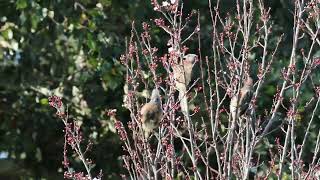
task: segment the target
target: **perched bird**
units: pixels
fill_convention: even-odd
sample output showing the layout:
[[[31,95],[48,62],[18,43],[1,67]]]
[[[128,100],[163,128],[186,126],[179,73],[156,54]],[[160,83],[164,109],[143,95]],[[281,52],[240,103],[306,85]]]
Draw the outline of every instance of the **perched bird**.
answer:
[[[158,127],[163,115],[161,104],[160,96],[159,91],[158,89],[153,89],[151,97],[151,100],[147,103],[141,108],[141,116],[142,128],[144,132],[145,137],[148,138],[150,134],[154,129]]]
[[[253,94],[252,89],[253,85],[253,81],[251,77],[247,77],[247,78],[244,82],[243,86],[240,90],[239,99],[238,98],[238,94],[236,94],[231,98],[230,105],[230,111],[233,120],[236,118],[236,114],[238,118],[239,117],[245,113],[248,108]]]
[[[193,67],[195,63],[197,56],[198,55],[192,54],[188,54],[184,56],[184,59],[182,63],[184,65],[177,64],[172,67],[174,76],[176,89],[179,91],[179,97],[181,109],[182,113],[188,116],[188,104],[186,95],[187,89],[187,87],[191,80],[193,72]]]
[[[194,64],[195,61],[197,57],[197,55],[193,54],[188,54],[184,56],[183,65],[177,64],[172,67],[175,80],[176,87],[179,91],[185,87],[190,83],[192,75],[192,71]]]

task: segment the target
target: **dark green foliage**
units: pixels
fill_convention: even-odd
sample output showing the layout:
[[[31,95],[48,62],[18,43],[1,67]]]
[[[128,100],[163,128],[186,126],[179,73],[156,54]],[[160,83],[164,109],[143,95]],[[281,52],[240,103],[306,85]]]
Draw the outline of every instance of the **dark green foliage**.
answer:
[[[114,108],[123,110],[117,113],[122,121],[128,121],[128,112],[121,108],[124,82],[124,69],[119,60],[120,55],[125,52],[125,41],[130,35],[131,23],[134,19],[139,31],[141,23],[157,17],[149,1],[141,0],[81,0],[77,1],[69,0],[0,0],[0,156],[9,157],[0,159],[0,179],[15,179],[22,177],[57,179],[63,179],[62,161],[63,157],[63,128],[62,123],[54,114],[54,110],[48,106],[47,97],[53,93],[63,98],[64,103],[68,105],[70,115],[83,123],[82,128],[85,137],[89,137],[93,142],[93,148],[89,155],[96,164],[94,175],[101,169],[105,175],[103,179],[118,179],[122,168],[120,157],[122,153],[121,145],[113,127],[113,122],[105,115],[106,109]],[[279,66],[274,66],[270,80],[263,88],[264,94],[271,95],[258,102],[267,107],[271,106],[273,95],[279,82],[280,69],[275,68],[288,62],[292,22],[290,13],[292,5],[273,0],[268,3],[272,10],[271,18],[274,23],[274,36],[269,38],[274,41],[283,32],[287,32],[281,45],[276,62]],[[199,1],[185,1],[185,8],[186,13],[199,9],[201,13],[202,35],[203,40],[202,49],[205,55],[211,56],[210,32],[211,24],[207,0]],[[155,29],[153,33],[160,52],[165,52],[166,39],[162,38],[159,30]],[[234,5],[228,1],[221,3],[223,13],[234,10]],[[306,100],[310,98],[312,91],[307,87],[303,87]],[[188,46],[194,51],[197,47],[197,40],[189,42]],[[72,161],[74,167],[82,169],[81,163]],[[303,114],[300,126],[306,126],[302,120],[310,114]],[[314,134],[309,138],[316,138]]]

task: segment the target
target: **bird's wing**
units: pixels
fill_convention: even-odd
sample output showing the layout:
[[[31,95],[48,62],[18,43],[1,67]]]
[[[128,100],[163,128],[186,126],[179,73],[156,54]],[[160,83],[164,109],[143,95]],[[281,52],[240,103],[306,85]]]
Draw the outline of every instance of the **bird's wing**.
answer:
[[[240,109],[240,114],[242,114],[246,111],[249,106],[253,93],[251,90],[246,89],[241,91],[241,95],[239,103]]]
[[[141,110],[142,119],[142,123],[143,122],[148,119],[149,120],[156,120],[154,119],[159,118],[160,113],[162,112],[161,107],[156,103],[148,103],[144,105]]]
[[[193,71],[193,66],[194,66],[193,62],[187,61],[184,62],[184,66],[185,80],[186,78],[185,82],[187,86],[190,82],[192,77]]]
[[[140,112],[141,114],[141,120],[143,124],[146,120],[147,119],[146,116],[148,109],[148,105],[149,107],[148,103],[143,106],[142,107]]]
[[[184,84],[185,82],[184,77],[183,66],[178,64],[176,64],[172,66],[173,71],[175,79],[177,82],[182,83]]]

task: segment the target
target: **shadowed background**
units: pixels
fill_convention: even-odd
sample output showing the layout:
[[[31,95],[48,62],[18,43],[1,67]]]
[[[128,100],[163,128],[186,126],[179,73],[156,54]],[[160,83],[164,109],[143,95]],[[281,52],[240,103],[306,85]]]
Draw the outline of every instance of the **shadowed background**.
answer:
[[[47,97],[53,93],[63,98],[64,103],[68,105],[70,115],[81,122],[84,135],[92,140],[94,145],[92,151],[88,154],[96,164],[94,174],[102,170],[104,174],[104,179],[119,179],[122,172],[121,155],[121,145],[113,127],[113,123],[106,115],[106,109],[114,108],[118,110],[119,119],[125,122],[129,120],[128,112],[122,106],[122,100],[124,80],[124,68],[119,61],[120,55],[125,52],[125,41],[130,35],[131,23],[134,19],[138,29],[141,29],[141,23],[157,17],[149,1],[141,0],[114,1],[110,0],[80,0],[76,1],[48,0],[0,0],[0,179],[17,179],[21,177],[56,179],[62,179],[63,142],[64,138],[62,122],[55,115],[55,110],[49,107]],[[274,33],[270,41],[274,40],[273,48],[281,33],[285,32],[284,41],[280,47],[276,63],[280,69],[274,69],[263,90],[265,95],[271,95],[258,103],[270,108],[275,91],[279,72],[282,64],[287,64],[291,46],[292,17],[291,19],[292,4],[286,1],[270,0],[265,3],[271,8],[271,19],[274,23]],[[184,8],[186,14],[193,10],[200,10],[201,14],[202,48],[203,54],[211,56],[210,27],[211,25],[207,0],[199,1],[185,1]],[[161,37],[163,33],[157,28],[153,28],[154,43],[158,44],[159,52],[167,52],[166,39]],[[235,11],[234,1],[222,1],[220,8],[222,13]],[[197,40],[186,44],[192,49],[197,49]],[[72,162],[72,166],[79,169],[83,168],[78,161]],[[311,93],[302,94],[306,99],[311,97]]]

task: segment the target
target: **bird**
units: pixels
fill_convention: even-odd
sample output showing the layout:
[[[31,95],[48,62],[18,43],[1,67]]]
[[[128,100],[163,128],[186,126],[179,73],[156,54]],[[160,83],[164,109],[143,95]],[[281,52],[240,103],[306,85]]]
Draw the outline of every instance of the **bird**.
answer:
[[[172,66],[175,82],[176,87],[179,91],[185,88],[190,83],[192,75],[192,70],[197,57],[199,57],[195,54],[188,54],[183,57],[183,65],[177,64],[173,65],[173,68]]]
[[[142,107],[140,113],[141,111],[141,115],[142,129],[143,129],[145,138],[148,138],[151,133],[154,129],[158,128],[163,115],[163,111],[162,111],[160,94],[158,89],[156,87],[152,92],[150,101],[144,105]]]
[[[230,111],[233,121],[236,117],[236,114],[238,118],[239,117],[243,115],[246,111],[248,109],[253,93],[253,89],[252,91],[253,86],[253,82],[252,78],[248,76],[244,82],[243,86],[240,90],[240,93],[238,97],[238,94],[236,94],[231,98],[230,105]],[[239,96],[239,100],[238,98]]]
[[[175,82],[175,86],[176,88],[179,92],[179,97],[181,109],[182,113],[188,116],[188,107],[186,94],[187,90],[187,87],[191,80],[193,72],[193,68],[196,60],[198,56],[195,54],[188,54],[183,57],[182,65],[180,64],[175,64],[172,66]]]

